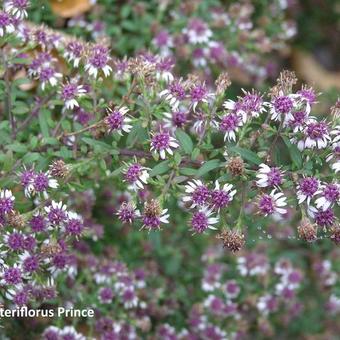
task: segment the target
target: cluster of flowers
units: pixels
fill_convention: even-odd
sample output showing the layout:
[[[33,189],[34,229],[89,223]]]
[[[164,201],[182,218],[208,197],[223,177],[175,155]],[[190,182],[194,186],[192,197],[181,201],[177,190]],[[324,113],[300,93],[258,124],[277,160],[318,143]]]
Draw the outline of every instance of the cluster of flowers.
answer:
[[[33,203],[37,206],[24,214],[15,209],[15,197],[10,189],[0,190],[1,250],[0,273],[2,285],[4,289],[3,297],[17,306],[22,306],[34,301],[41,301],[53,299],[58,294],[54,283],[59,274],[67,272],[71,276],[76,275],[77,270],[74,264],[74,256],[69,249],[69,245],[72,239],[80,237],[84,228],[82,217],[74,212],[69,210],[65,204],[50,199],[47,191],[50,187],[54,189],[58,187],[57,179],[52,179],[50,173],[57,174],[61,161],[55,161],[48,172],[36,172],[30,169],[24,169],[19,179],[27,197],[38,195]]]
[[[90,334],[99,334],[102,339],[113,338],[137,338],[153,329],[157,338],[186,340],[194,338],[207,339],[243,339],[250,335],[272,336],[279,323],[284,327],[300,320],[310,307],[309,301],[302,300],[305,287],[302,283],[308,278],[302,267],[298,267],[290,260],[281,258],[275,261],[269,258],[265,250],[260,248],[244,253],[226,265],[223,260],[223,253],[216,247],[208,248],[202,257],[203,274],[199,291],[195,291],[199,300],[186,300],[190,305],[184,316],[185,326],[179,329],[172,324],[171,317],[178,307],[178,302],[175,297],[165,301],[162,293],[171,288],[171,283],[162,276],[161,269],[157,269],[147,261],[145,269],[139,268],[129,272],[124,262],[112,262],[94,257],[86,246],[81,242],[75,247],[82,252],[83,279],[92,281],[97,285],[91,285],[86,281],[87,286],[95,287],[97,294],[78,286],[74,286],[83,297],[82,301],[92,301],[96,309],[95,319],[93,323],[94,331]],[[330,288],[338,286],[338,277],[330,260],[322,260],[314,258],[311,271],[321,279],[315,283],[325,306],[324,319],[329,315],[328,323],[339,313],[339,299]],[[66,326],[63,331],[51,325],[44,332],[45,339],[50,339],[52,335],[73,334],[84,340],[86,336],[76,332],[74,328]],[[128,303],[119,292],[123,289],[134,289],[136,294]],[[107,309],[110,303],[114,303],[115,318],[107,316]],[[250,286],[244,283],[246,279],[251,279],[253,284]],[[69,295],[70,303],[74,297]]]
[[[222,4],[204,10],[210,15],[204,19],[204,15],[197,16],[200,12],[200,5],[191,9],[185,8],[173,15],[170,30],[157,27],[155,36],[152,42],[158,53],[165,56],[176,56],[178,60],[183,59],[192,63],[195,68],[203,69],[208,76],[215,67],[238,69],[254,81],[260,81],[272,76],[276,66],[267,60],[265,55],[276,50],[284,50],[286,41],[292,38],[296,33],[295,23],[290,20],[283,20],[287,7],[287,3],[272,1],[269,10],[274,16],[269,15],[266,19],[271,20],[273,25],[277,26],[277,33],[272,35],[264,30],[259,23],[254,21],[254,5],[249,2],[231,4],[227,10]]]

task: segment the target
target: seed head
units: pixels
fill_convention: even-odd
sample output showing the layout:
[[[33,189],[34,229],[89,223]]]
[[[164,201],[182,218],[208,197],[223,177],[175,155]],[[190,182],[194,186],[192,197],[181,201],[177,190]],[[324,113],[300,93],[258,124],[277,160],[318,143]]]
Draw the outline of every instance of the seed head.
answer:
[[[53,177],[60,178],[65,178],[69,175],[70,171],[69,166],[62,160],[56,160],[49,166],[50,172]]]
[[[160,216],[162,212],[162,210],[159,201],[158,201],[154,199],[151,200],[145,204],[144,211],[144,215],[149,217],[153,217]]]
[[[298,233],[299,237],[305,241],[310,242],[314,242],[317,238],[317,229],[316,229],[314,224],[312,224],[310,220],[307,218],[303,218],[299,226],[298,227]]]
[[[16,228],[21,228],[25,226],[25,220],[23,216],[17,211],[11,211],[7,216],[7,223],[12,226]]]
[[[230,78],[227,72],[222,72],[216,80],[215,82],[216,88],[216,93],[219,94],[223,94],[226,90],[231,84]]]
[[[243,174],[244,170],[244,163],[242,158],[238,157],[232,157],[228,162],[227,167],[228,171],[235,177],[241,176]]]
[[[222,240],[224,249],[225,248],[227,248],[233,253],[240,251],[244,245],[245,244],[244,235],[241,231],[237,230],[225,229],[219,234],[218,234],[217,238]]]

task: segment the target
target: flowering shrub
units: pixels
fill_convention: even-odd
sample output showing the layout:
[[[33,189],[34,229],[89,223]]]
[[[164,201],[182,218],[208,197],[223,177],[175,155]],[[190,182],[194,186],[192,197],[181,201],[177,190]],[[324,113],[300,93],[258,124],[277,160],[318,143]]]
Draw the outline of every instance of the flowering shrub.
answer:
[[[38,27],[26,22],[28,1],[7,1],[0,15],[0,44],[3,69],[0,85],[1,107],[0,254],[1,303],[7,308],[26,306],[33,308],[52,309],[58,306],[95,309],[95,319],[54,319],[45,324],[36,320],[26,323],[32,338],[38,334],[46,339],[122,338],[207,339],[246,338],[250,336],[273,336],[277,331],[291,338],[310,331],[307,325],[298,322],[304,313],[311,313],[309,284],[321,295],[314,298],[328,310],[312,332],[320,332],[340,309],[337,281],[336,245],[340,243],[339,211],[340,185],[338,181],[340,136],[339,100],[329,110],[324,118],[318,104],[324,97],[311,87],[298,84],[294,72],[282,71],[274,86],[265,93],[255,89],[241,89],[235,97],[231,92],[231,80],[226,72],[220,73],[213,86],[194,74],[175,73],[172,61],[159,50],[160,54],[146,53],[123,59],[113,58],[109,47],[102,43],[89,43],[43,27]],[[190,19],[182,32],[191,44],[211,44],[212,31],[199,19]],[[14,326],[19,320],[3,320],[9,335],[22,332]],[[234,17],[241,20],[248,19],[237,12]],[[192,23],[201,27],[197,35]],[[287,324],[294,321],[293,329],[287,329]],[[278,250],[272,254],[271,241]]]

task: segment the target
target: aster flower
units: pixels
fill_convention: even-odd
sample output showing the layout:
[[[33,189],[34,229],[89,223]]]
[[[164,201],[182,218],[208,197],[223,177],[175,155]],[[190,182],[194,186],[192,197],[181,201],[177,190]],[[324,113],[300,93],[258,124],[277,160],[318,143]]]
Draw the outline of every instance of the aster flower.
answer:
[[[27,251],[26,251],[20,255],[19,258],[20,266],[23,270],[26,273],[31,274],[37,271],[39,271],[38,270],[40,266],[40,260],[38,256],[36,255],[31,254]]]
[[[159,93],[159,96],[165,100],[169,103],[173,110],[177,110],[180,103],[182,101],[185,99],[186,93],[184,88],[182,85],[180,80],[174,80],[168,85],[167,89],[164,90]]]
[[[137,296],[134,288],[130,286],[123,289],[120,293],[123,304],[126,309],[129,309],[134,308],[138,306],[138,298]]]
[[[236,298],[239,294],[241,289],[240,288],[239,284],[234,280],[229,280],[225,283],[223,291],[228,299],[232,299]]]
[[[45,66],[47,67],[43,67],[38,73],[38,77],[41,84],[41,87],[43,91],[44,91],[47,85],[49,85],[53,87],[57,85],[60,78],[62,78],[62,74],[57,72],[56,71],[53,67],[49,66]]]
[[[10,13],[12,15],[17,19],[24,19],[28,17],[27,9],[29,6],[29,0],[9,0],[5,2],[5,6],[4,7],[6,12]]]
[[[326,148],[330,140],[329,129],[328,124],[324,121],[318,122],[315,118],[311,118],[306,124],[302,132],[303,134],[303,139],[297,142],[297,146],[300,151],[304,150],[304,149],[308,148],[312,149],[316,147],[316,148],[321,149]],[[293,139],[291,140],[294,142],[297,140]]]
[[[260,198],[258,202],[258,207],[261,214],[265,216],[271,215],[278,216],[285,214],[288,211],[284,208],[281,208],[287,205],[286,200],[286,198],[282,192],[278,192],[275,188],[274,190],[272,190],[270,194],[263,194]]]
[[[109,287],[103,287],[99,289],[98,295],[99,301],[103,304],[108,304],[112,303],[112,300],[114,296],[112,289]]]
[[[80,236],[83,231],[84,227],[83,221],[82,217],[78,214],[74,212],[70,211],[71,212],[67,212],[67,220],[64,227],[67,234],[75,236]]]
[[[236,134],[241,126],[244,124],[242,117],[240,114],[231,112],[221,117],[221,122],[219,123],[219,127],[220,131],[224,132],[224,141],[229,140],[236,141]]]
[[[7,232],[7,233],[3,235],[3,240],[7,248],[13,251],[22,251],[24,248],[24,236],[22,232],[20,231],[18,232],[14,231],[12,232]]]
[[[272,295],[268,294],[262,296],[258,299],[257,306],[258,310],[264,315],[268,315],[270,313],[275,312],[278,308],[278,301],[276,297]]]
[[[77,332],[73,326],[67,326],[60,330],[60,338],[63,339],[67,339],[82,340],[86,340],[86,337],[82,335],[83,334]]]
[[[219,210],[228,206],[233,199],[234,195],[236,194],[236,190],[232,190],[234,185],[230,184],[224,184],[222,188],[221,188],[219,183],[216,179],[215,183],[215,187],[214,190],[212,190],[210,194],[211,200],[211,205],[213,209],[215,209]]]
[[[13,19],[10,14],[6,13],[7,12],[0,11],[0,37],[2,37],[6,34],[9,34],[14,32],[15,31],[15,27],[13,23]]]
[[[174,66],[174,62],[172,58],[168,57],[167,57],[159,60],[156,65],[156,78],[164,81],[167,83],[172,82],[174,79],[174,77],[171,71]]]
[[[72,111],[75,107],[79,107],[79,102],[78,104],[77,98],[82,96],[83,95],[87,92],[85,88],[81,85],[77,85],[74,83],[67,83],[62,86],[60,93],[61,100],[63,101],[66,108],[67,109],[71,109]]]
[[[306,112],[309,114],[311,110],[311,106],[316,103],[317,103],[316,98],[317,100],[317,92],[316,94],[312,87],[308,88],[305,84],[297,93],[298,97],[298,99],[306,104]]]
[[[251,117],[255,118],[259,117],[262,113],[266,111],[266,105],[269,105],[263,101],[263,97],[257,92],[254,89],[250,92],[243,89],[242,90],[244,94],[243,96],[239,98],[237,103],[233,109],[236,109],[237,111],[241,110],[242,112],[246,113],[247,117]]]
[[[320,210],[312,206],[311,205],[308,209],[308,213],[310,217],[314,219],[317,225],[325,228],[333,226],[336,220],[336,218],[334,212],[331,208],[329,208],[325,210]]]
[[[58,202],[58,203],[53,200],[52,199],[51,205],[48,206],[43,209],[47,212],[47,217],[49,221],[52,225],[59,225],[67,220],[67,206],[62,203],[63,202]]]
[[[137,211],[134,203],[130,201],[131,202],[123,202],[120,207],[117,213],[118,218],[124,223],[127,223],[132,224],[137,216],[140,216],[140,214],[138,210]]]
[[[0,214],[2,215],[7,214],[13,211],[14,206],[14,202],[15,198],[10,190],[4,189],[6,190],[0,190]]]
[[[172,37],[170,35],[167,30],[162,30],[153,38],[152,42],[155,47],[159,49],[160,54],[164,56],[168,56],[171,52],[170,53],[170,49],[174,46]]]
[[[210,99],[214,98],[214,94],[209,92],[205,84],[203,83],[204,84],[199,84],[195,85],[191,88],[190,93],[191,106],[192,106],[194,111],[196,111],[196,108],[198,104],[203,103],[208,103]]]
[[[103,46],[97,45],[99,46],[96,46],[92,49],[91,50],[85,65],[85,69],[89,74],[89,75],[94,77],[95,79],[97,76],[99,71],[102,71],[104,73],[105,77],[108,77],[112,71],[112,67],[108,65],[108,63],[110,59],[107,48]]]
[[[11,267],[10,267],[6,265],[1,268],[0,272],[0,276],[1,278],[0,283],[7,286],[12,285],[17,285],[22,283],[23,277],[22,272],[19,266],[20,265],[16,263]]]
[[[76,67],[78,67],[82,57],[83,57],[84,51],[85,49],[83,44],[77,41],[70,41],[65,47],[64,56],[69,62],[73,62],[73,66]]]
[[[144,167],[138,163],[136,162],[130,164],[123,170],[124,174],[124,181],[128,183],[131,188],[136,191],[140,189],[144,189],[144,184],[148,184],[147,183],[149,176],[148,170],[151,170],[148,168]]]
[[[45,172],[40,172],[35,174],[35,175],[31,184],[32,188],[28,190],[29,195],[30,194],[40,194],[42,193],[46,198],[48,197],[47,192],[48,188],[56,189],[59,185],[56,179],[52,178],[52,177],[49,171]]]
[[[176,110],[172,112],[164,112],[163,115],[165,116],[164,123],[165,121],[164,127],[171,130],[175,130],[177,128],[183,128],[188,121],[188,113],[182,110]]]
[[[323,184],[320,189],[318,193],[319,197],[315,201],[317,209],[326,210],[331,207],[335,204],[339,205],[340,201],[340,185],[337,183],[331,183],[327,184]]]
[[[179,147],[179,145],[176,140],[175,138],[171,137],[169,132],[167,131],[161,131],[157,133],[156,133],[152,136],[150,149],[152,153],[159,154],[162,160],[166,158],[166,152],[170,154],[170,155],[174,155],[172,149],[175,149]]]
[[[191,44],[198,44],[207,43],[211,37],[212,36],[212,32],[209,28],[207,24],[200,19],[198,18],[194,18],[189,21],[189,22],[187,27],[183,29],[183,33],[188,36],[188,39]]]
[[[219,222],[219,221],[218,217],[213,217],[211,216],[213,213],[212,209],[207,209],[209,208],[202,206],[198,211],[194,212],[194,213],[191,219],[191,229],[194,233],[202,233],[206,231],[208,229],[216,230],[217,228],[213,226]]]
[[[306,200],[307,200],[307,204],[309,205],[311,200],[317,192],[319,188],[320,182],[319,184],[319,180],[314,177],[305,177],[299,181],[299,183],[297,186],[297,192],[298,204],[300,204]]]
[[[257,186],[260,187],[277,187],[281,185],[283,181],[283,172],[277,167],[270,167],[263,163],[259,165],[260,169],[258,171],[256,176],[258,180],[256,182]]]
[[[144,210],[142,216],[142,229],[146,229],[149,231],[154,230],[158,230],[160,229],[161,223],[169,223],[168,218],[169,218],[168,209],[162,209],[159,202],[156,200],[152,200],[150,201],[145,203],[144,206]]]
[[[308,113],[307,112],[302,110],[297,110],[299,111],[294,111],[287,114],[285,117],[283,125],[286,127],[290,127],[293,131],[295,133],[303,130],[305,126],[309,119]]]
[[[276,96],[272,99],[271,103],[269,103],[271,119],[276,121],[280,121],[284,120],[287,115],[291,113],[291,112],[294,108],[295,104],[295,100],[293,95],[282,95],[284,94]]]
[[[131,118],[127,117],[126,114],[129,111],[127,107],[123,107],[114,110],[110,108],[107,108],[107,113],[109,114],[105,117],[104,122],[108,130],[108,132],[113,132],[117,130],[118,134],[122,135],[122,131],[128,133],[132,130],[132,125],[130,125],[131,121]]]
[[[205,185],[199,180],[194,179],[193,181],[189,181],[185,187],[185,191],[187,195],[183,197],[183,200],[186,204],[186,202],[190,202],[191,204],[191,208],[194,208],[196,206],[204,206],[208,205],[208,202],[210,198],[210,191],[206,185]]]

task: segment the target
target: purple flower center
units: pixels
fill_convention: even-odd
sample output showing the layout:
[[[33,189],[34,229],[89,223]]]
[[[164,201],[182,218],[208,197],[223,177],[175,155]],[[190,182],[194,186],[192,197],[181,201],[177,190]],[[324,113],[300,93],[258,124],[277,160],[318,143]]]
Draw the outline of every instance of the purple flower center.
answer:
[[[270,172],[268,174],[268,180],[269,186],[277,186],[281,184],[282,184],[282,178],[281,171],[277,168],[273,167],[275,168],[271,168]]]
[[[328,132],[328,127],[326,123],[324,122],[318,122],[314,123],[310,123],[308,124],[306,132],[307,134],[310,138],[315,140],[323,138]]]
[[[192,19],[189,23],[188,28],[191,30],[196,31],[194,32],[198,35],[203,35],[207,29],[207,26],[202,20],[198,19]]]
[[[4,273],[4,279],[7,284],[11,284],[13,285],[21,283],[22,279],[21,272],[19,268],[8,268]]]
[[[240,117],[235,113],[231,113],[227,115],[225,115],[223,116],[220,124],[220,130],[226,132],[233,131],[237,128],[240,121]]]
[[[126,181],[132,184],[138,180],[142,173],[142,167],[140,164],[136,163],[130,165],[125,174],[125,176],[124,176]]]
[[[46,226],[45,220],[43,216],[39,215],[35,216],[34,215],[30,221],[30,225],[33,232],[40,232],[44,230]]]
[[[62,269],[66,266],[67,262],[67,258],[65,254],[58,254],[53,257],[53,263],[55,267],[59,269]]]
[[[40,80],[43,82],[45,82],[51,79],[54,75],[54,71],[51,67],[47,67],[43,69],[42,69],[40,73]]]
[[[228,193],[222,190],[214,190],[213,192],[212,190],[211,197],[212,204],[216,209],[222,208],[228,205],[230,201],[230,197]]]
[[[207,91],[205,87],[206,86],[198,85],[192,89],[190,94],[193,102],[198,102],[202,100],[206,96],[207,92]]]
[[[83,229],[83,224],[79,219],[73,218],[71,219],[69,219],[67,223],[65,228],[67,233],[74,235],[80,235]]]
[[[340,195],[339,187],[337,185],[333,184],[327,184],[323,191],[323,194],[327,201],[334,202],[339,199]]]
[[[104,287],[104,288],[100,290],[100,296],[101,300],[106,301],[111,301],[113,297],[113,293],[111,289],[108,287]]]
[[[62,92],[61,95],[63,100],[68,100],[72,99],[76,96],[77,92],[77,85],[73,84],[67,84],[62,88]]]
[[[293,102],[289,97],[285,96],[280,96],[275,99],[274,104],[275,110],[279,112],[280,113],[285,114],[289,112],[293,107]]]
[[[210,197],[210,193],[209,189],[205,186],[203,185],[201,185],[197,187],[196,188],[192,194],[192,202],[198,205],[203,205],[207,202]]]
[[[263,214],[268,215],[272,214],[274,211],[274,204],[273,199],[270,195],[266,194],[264,194],[261,198],[259,202],[259,208],[260,210]]]
[[[5,214],[11,212],[13,209],[14,204],[12,199],[4,197],[0,199],[0,212],[1,214]]]
[[[48,189],[49,180],[46,174],[42,173],[40,173],[36,175],[34,179],[34,187],[35,191],[40,192],[42,192]]]
[[[26,9],[28,6],[28,1],[26,0],[12,0],[13,5],[17,8],[22,9]]]
[[[258,112],[261,108],[263,102],[262,97],[256,94],[252,93],[248,93],[242,98],[241,103],[241,109],[245,111],[246,112]]]
[[[179,111],[172,113],[172,120],[173,124],[177,127],[182,127],[186,124],[187,120],[187,116],[185,112]]]
[[[293,117],[291,121],[290,119],[289,125],[293,127],[296,126],[300,126],[304,124],[302,123],[305,123],[307,117],[307,113],[304,111],[297,111],[292,113]]]
[[[297,93],[299,94],[304,98],[306,99],[309,104],[313,104],[315,102],[316,98],[316,96],[313,90],[309,89],[302,89]]]
[[[163,132],[156,134],[152,139],[152,146],[157,150],[162,150],[167,149],[170,145],[170,137],[169,133],[165,132]]]
[[[130,223],[134,220],[135,214],[133,207],[129,205],[126,205],[120,208],[118,215],[120,220],[126,223]]]
[[[315,220],[318,225],[321,226],[327,227],[328,226],[332,226],[335,221],[335,216],[333,210],[329,208],[330,209],[328,209],[324,211],[318,211],[315,215]]]
[[[172,95],[177,99],[179,100],[183,100],[185,97],[185,91],[183,87],[177,82],[172,82],[169,86],[169,90]]]
[[[160,225],[160,218],[157,216],[144,216],[143,219],[143,223],[145,226],[146,227],[150,229],[158,229]]]
[[[90,57],[89,61],[91,65],[98,69],[103,68],[106,66],[108,59],[106,52],[101,51],[97,51]]]
[[[5,28],[7,26],[11,24],[11,18],[8,14],[4,12],[0,12],[0,27]]]
[[[74,56],[79,58],[81,55],[83,50],[83,46],[80,43],[76,42],[71,42],[67,47],[67,48]]]
[[[124,115],[121,114],[120,111],[115,111],[111,113],[106,117],[106,122],[110,129],[111,130],[117,130],[122,128],[123,123],[124,119]]]
[[[23,248],[24,244],[24,238],[22,234],[15,232],[13,232],[13,233],[9,235],[7,244],[11,249],[15,251]]]
[[[169,38],[169,36],[168,32],[164,31],[160,31],[155,38],[155,41],[158,47],[167,46]]]
[[[208,227],[208,219],[205,213],[198,211],[193,214],[192,221],[191,220],[192,228],[196,231],[194,232],[200,233],[204,232]]]
[[[34,179],[35,173],[31,170],[25,170],[21,175],[20,179],[22,186],[26,187],[27,186],[31,183],[32,179]]]
[[[51,223],[55,225],[57,225],[64,221],[66,219],[66,215],[65,211],[62,210],[58,208],[55,208],[51,206],[48,214],[48,218]]]
[[[31,256],[27,258],[26,258],[23,263],[23,268],[25,272],[33,273],[34,272],[39,268],[39,261],[37,257],[35,256]]]
[[[319,183],[317,179],[313,177],[309,177],[302,179],[300,182],[300,188],[303,194],[307,196],[312,197],[318,189],[319,185]]]
[[[21,291],[16,293],[13,299],[14,303],[18,306],[23,306],[27,304],[28,302],[28,293],[24,291]]]

